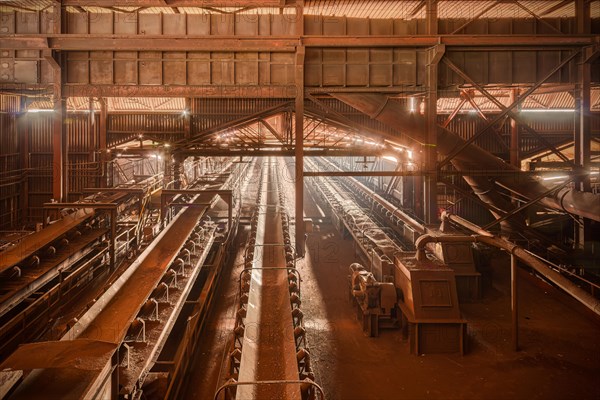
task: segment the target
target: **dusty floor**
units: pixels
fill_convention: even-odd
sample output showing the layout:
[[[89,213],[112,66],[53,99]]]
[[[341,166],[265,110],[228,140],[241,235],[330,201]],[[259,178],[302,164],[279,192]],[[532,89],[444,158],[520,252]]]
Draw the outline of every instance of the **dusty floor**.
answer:
[[[468,320],[469,350],[465,356],[451,354],[417,356],[409,354],[409,346],[398,330],[383,330],[378,338],[365,338],[355,317],[355,312],[348,300],[347,275],[349,263],[357,261],[351,240],[342,240],[325,217],[317,223],[319,231],[309,235],[307,242],[307,256],[297,264],[303,276],[303,308],[316,380],[324,389],[328,400],[346,399],[600,399],[600,325],[563,294],[522,271],[519,281],[520,303],[520,352],[511,351],[510,297],[508,260],[501,257],[494,260],[494,286],[485,292],[482,302],[461,305],[464,317]],[[209,319],[208,328],[195,364],[184,399],[210,399],[219,385],[227,379],[226,371],[221,371],[222,361],[229,350],[237,302],[237,277],[243,261],[238,257],[219,288],[216,305]],[[305,202],[306,216],[318,219],[320,212],[308,194]]]

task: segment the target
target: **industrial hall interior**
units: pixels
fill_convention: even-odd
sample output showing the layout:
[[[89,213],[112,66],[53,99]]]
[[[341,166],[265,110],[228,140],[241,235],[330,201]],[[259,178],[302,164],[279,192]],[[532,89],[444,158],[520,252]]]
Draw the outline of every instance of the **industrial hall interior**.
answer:
[[[600,400],[600,0],[0,0],[0,400],[339,400],[501,399]]]

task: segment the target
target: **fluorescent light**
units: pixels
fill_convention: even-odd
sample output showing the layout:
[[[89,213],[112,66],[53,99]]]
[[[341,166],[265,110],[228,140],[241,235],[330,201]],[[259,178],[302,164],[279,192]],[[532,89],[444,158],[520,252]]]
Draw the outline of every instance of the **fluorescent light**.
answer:
[[[412,161],[413,153],[411,150],[407,150],[407,152],[409,159],[411,159]]]
[[[565,179],[569,177],[565,175],[560,175],[558,176],[546,177],[542,178],[544,181],[555,180]]]
[[[398,161],[395,157],[391,156],[383,156],[383,158],[389,161],[391,161],[397,163]]]
[[[31,113],[35,113],[48,112],[52,112],[55,110],[51,109],[30,109],[26,112]]]
[[[417,111],[417,98],[415,97],[410,97],[409,100],[409,110],[412,114],[413,113]]]
[[[576,110],[572,109],[522,109],[521,112],[541,113],[545,113],[552,112],[550,113],[559,112],[573,112]]]

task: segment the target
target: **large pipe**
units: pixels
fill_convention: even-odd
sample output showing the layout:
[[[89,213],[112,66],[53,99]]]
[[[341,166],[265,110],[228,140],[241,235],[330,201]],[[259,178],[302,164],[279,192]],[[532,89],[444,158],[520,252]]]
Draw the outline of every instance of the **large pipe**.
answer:
[[[417,250],[416,257],[418,261],[426,259],[425,248],[428,243],[455,242],[464,242],[481,243],[504,250],[515,256],[542,276],[559,287],[597,315],[600,316],[600,301],[553,269],[548,265],[532,254],[523,248],[511,242],[496,236],[490,236],[489,232],[483,231],[484,235],[480,234],[469,236],[435,236],[428,234],[420,236],[415,243]],[[443,213],[442,218],[447,219],[451,218],[449,214]]]
[[[400,104],[393,101],[389,101],[387,96],[378,94],[356,93],[334,93],[332,96],[377,120],[401,132],[412,139],[420,143],[427,143],[425,118],[416,113],[408,113],[402,109]],[[529,175],[519,174],[519,169],[510,165],[488,152],[473,144],[469,144],[466,148],[455,156],[450,162],[459,170],[465,172],[469,170],[515,171],[513,175],[504,174],[497,178],[498,182],[509,188],[530,198],[535,198],[548,191],[548,188]],[[600,222],[600,196],[567,188],[563,188],[551,196],[545,197],[539,201],[542,205],[594,220]],[[439,153],[447,156],[451,154],[454,150],[463,146],[466,141],[444,128],[438,125],[437,134],[437,148]],[[501,209],[507,206],[505,199],[495,190],[487,190],[491,184],[486,189],[481,190],[485,180],[468,177],[468,183],[481,187],[476,193],[484,201]]]

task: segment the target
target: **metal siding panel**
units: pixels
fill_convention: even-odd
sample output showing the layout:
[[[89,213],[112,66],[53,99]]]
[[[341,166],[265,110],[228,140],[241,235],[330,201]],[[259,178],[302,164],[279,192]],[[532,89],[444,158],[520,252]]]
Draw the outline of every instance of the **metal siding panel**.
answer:
[[[162,23],[161,14],[139,14],[138,34],[144,35],[160,35],[162,32]]]
[[[95,13],[90,15],[89,26],[90,34],[113,34],[113,13]]]
[[[114,13],[114,34],[126,34],[133,35],[137,34],[137,13]]]
[[[164,14],[163,17],[163,35],[185,35],[187,30],[186,21],[186,14]]]
[[[234,27],[235,16],[222,14],[220,15],[215,14],[211,16],[211,35],[228,36],[234,35],[235,30]]]
[[[211,31],[211,19],[209,14],[199,14],[197,15],[188,15],[188,35],[210,35]]]

